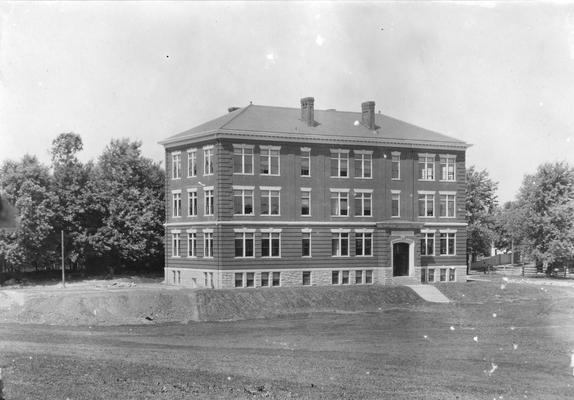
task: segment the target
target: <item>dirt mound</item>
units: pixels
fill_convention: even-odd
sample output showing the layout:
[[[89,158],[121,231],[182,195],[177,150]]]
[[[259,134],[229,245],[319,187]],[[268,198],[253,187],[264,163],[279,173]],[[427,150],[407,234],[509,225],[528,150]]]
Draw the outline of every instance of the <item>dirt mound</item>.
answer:
[[[390,305],[420,304],[424,301],[409,288],[389,286],[366,286],[364,287],[322,287],[254,289],[209,291],[205,290],[198,291],[197,295],[198,313],[199,319],[205,321],[246,319],[268,317],[285,314],[320,312],[332,312],[375,311]]]
[[[260,318],[296,313],[374,311],[399,305],[417,304],[424,303],[411,289],[404,287],[329,287],[226,290],[172,290],[159,286],[153,289],[138,290],[62,291],[41,294],[35,293],[25,295],[23,291],[16,296],[0,292],[0,300],[4,305],[0,310],[0,321],[9,322],[66,325],[113,325],[176,322],[234,320]]]

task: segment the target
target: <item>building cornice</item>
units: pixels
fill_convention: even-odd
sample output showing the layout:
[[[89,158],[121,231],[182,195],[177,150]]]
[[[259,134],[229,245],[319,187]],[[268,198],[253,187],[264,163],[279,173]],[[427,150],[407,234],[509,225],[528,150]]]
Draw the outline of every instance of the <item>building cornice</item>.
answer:
[[[168,139],[158,142],[167,149],[179,146],[188,145],[208,140],[227,139],[235,140],[239,139],[274,142],[280,142],[328,144],[396,147],[422,149],[434,149],[464,151],[472,145],[464,143],[445,142],[425,140],[415,140],[395,138],[386,138],[374,136],[372,138],[364,137],[356,137],[280,132],[248,131],[243,131],[220,129],[191,134],[192,135]]]

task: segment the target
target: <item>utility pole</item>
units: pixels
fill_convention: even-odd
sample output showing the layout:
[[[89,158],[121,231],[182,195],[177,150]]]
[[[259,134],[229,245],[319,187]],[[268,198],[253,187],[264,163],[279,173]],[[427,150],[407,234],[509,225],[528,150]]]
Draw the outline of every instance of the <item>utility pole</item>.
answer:
[[[65,231],[61,230],[61,260],[62,282],[63,287],[65,288],[65,272],[64,253],[64,232]]]

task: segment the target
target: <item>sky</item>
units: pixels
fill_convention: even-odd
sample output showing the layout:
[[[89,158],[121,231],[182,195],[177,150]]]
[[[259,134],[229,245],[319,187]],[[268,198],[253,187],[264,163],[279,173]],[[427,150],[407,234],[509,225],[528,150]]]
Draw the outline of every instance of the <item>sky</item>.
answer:
[[[0,2],[0,161],[20,159],[26,153],[36,155],[42,162],[49,163],[50,142],[62,132],[80,133],[84,144],[80,160],[96,159],[113,137],[141,140],[143,155],[162,162],[163,148],[158,141],[226,113],[228,107],[252,104],[300,107],[300,97],[314,96],[316,109],[330,109],[360,112],[361,101],[376,101],[376,111],[472,143],[467,152],[467,165],[486,170],[497,184],[500,203],[514,199],[525,174],[532,174],[544,162],[566,161],[574,166],[574,2],[247,2]]]

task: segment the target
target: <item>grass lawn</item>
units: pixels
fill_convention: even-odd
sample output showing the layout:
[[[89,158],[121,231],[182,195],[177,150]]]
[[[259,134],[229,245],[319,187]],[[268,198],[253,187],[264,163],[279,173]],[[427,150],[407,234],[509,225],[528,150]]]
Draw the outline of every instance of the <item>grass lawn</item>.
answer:
[[[439,286],[454,302],[450,304],[387,305],[378,311],[289,315],[279,318],[223,322],[105,327],[69,327],[38,325],[0,324],[0,363],[3,367],[5,399],[233,399],[238,398],[375,399],[574,399],[574,378],[570,364],[571,351],[574,347],[574,289],[569,288],[501,282],[477,282]]]

